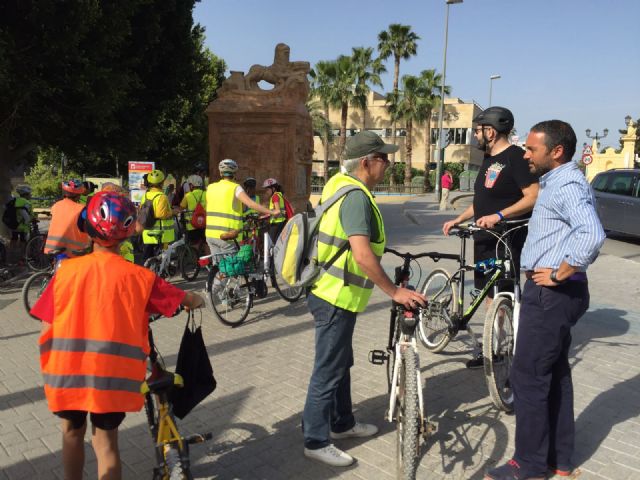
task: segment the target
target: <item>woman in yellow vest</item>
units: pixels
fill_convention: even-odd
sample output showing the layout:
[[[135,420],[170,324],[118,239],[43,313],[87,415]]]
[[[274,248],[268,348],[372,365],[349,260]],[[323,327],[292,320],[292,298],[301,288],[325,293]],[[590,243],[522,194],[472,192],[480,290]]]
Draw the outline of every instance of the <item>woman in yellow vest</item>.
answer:
[[[321,202],[330,197],[342,187],[349,185],[359,186],[360,190],[351,192],[329,208],[320,221],[318,249],[318,261],[322,264],[335,256],[342,247],[348,246],[332,265],[315,283],[308,298],[308,305],[315,322],[315,360],[303,414],[304,455],[312,459],[334,466],[348,466],[354,462],[353,457],[335,447],[329,440],[353,437],[367,437],[377,433],[377,426],[356,422],[352,410],[350,390],[350,368],[353,363],[352,337],[357,314],[365,310],[375,284],[395,301],[409,308],[424,303],[424,297],[417,292],[395,286],[379,264],[386,241],[383,219],[370,190],[384,178],[385,170],[390,164],[386,154],[398,151],[398,146],[385,144],[377,134],[366,131],[347,138],[345,167],[347,174],[335,174],[323,189]]]
[[[62,420],[64,479],[79,479],[83,478],[84,440],[89,414],[93,426],[92,442],[97,458],[98,478],[121,479],[121,463],[118,448],[118,428],[127,412],[137,412],[142,408],[144,399],[140,392],[146,369],[146,358],[149,352],[148,331],[148,314],[172,315],[180,304],[192,308],[199,308],[204,302],[200,296],[174,287],[144,268],[126,261],[118,255],[119,243],[133,233],[136,211],[129,198],[117,193],[101,191],[91,197],[86,212],[86,229],[94,243],[94,253],[64,261],[30,312],[45,323],[39,344],[45,395],[49,409]]]
[[[154,215],[156,220],[151,228],[143,230],[142,237],[144,246],[143,253],[143,262],[155,255],[158,245],[172,243],[175,239],[175,223],[173,217],[173,213],[168,198],[163,192],[162,185],[165,179],[164,173],[159,170],[152,170],[147,177],[147,182],[150,188],[145,193],[141,201],[142,206],[147,199],[152,200]]]
[[[270,219],[269,237],[274,244],[285,225],[287,220],[286,215],[284,194],[281,187],[275,178],[268,178],[263,183],[262,188],[266,190],[266,194],[269,198],[269,208],[274,210],[278,213]]]
[[[235,245],[231,242],[224,240],[220,237],[231,232],[241,230],[243,225],[243,205],[253,209],[261,214],[274,215],[278,212],[270,210],[250,199],[245,191],[235,180],[235,176],[238,170],[238,164],[233,159],[224,159],[219,164],[220,180],[208,186],[206,196],[207,214],[206,237],[211,253],[215,255],[213,259],[216,264],[216,254],[231,253],[235,252]]]

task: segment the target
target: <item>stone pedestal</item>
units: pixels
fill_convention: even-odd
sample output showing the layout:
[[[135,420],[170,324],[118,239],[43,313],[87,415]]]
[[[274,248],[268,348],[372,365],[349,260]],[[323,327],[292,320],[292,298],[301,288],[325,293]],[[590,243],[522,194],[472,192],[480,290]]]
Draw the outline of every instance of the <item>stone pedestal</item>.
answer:
[[[240,170],[236,178],[240,184],[249,176],[257,178],[259,188],[266,178],[275,177],[283,188],[285,194],[297,211],[304,209],[309,198],[313,144],[311,119],[305,105],[309,87],[307,77],[310,65],[306,62],[289,62],[289,47],[280,43],[276,48],[274,64],[268,67],[253,65],[247,75],[234,71],[218,90],[218,98],[208,106],[210,155],[210,178],[214,181],[220,177],[216,166],[222,159],[231,158],[238,163]],[[275,86],[270,90],[262,90],[258,84],[262,80]]]

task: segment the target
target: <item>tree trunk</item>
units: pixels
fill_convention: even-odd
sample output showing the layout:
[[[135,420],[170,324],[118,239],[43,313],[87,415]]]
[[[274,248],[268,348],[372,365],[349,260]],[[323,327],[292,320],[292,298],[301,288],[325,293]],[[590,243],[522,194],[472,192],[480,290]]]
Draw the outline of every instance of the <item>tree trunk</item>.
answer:
[[[323,143],[324,151],[323,167],[324,175],[324,179],[325,185],[329,177],[328,173],[329,149],[329,132],[325,130]],[[324,109],[325,117],[329,122],[329,107],[325,104]]]
[[[397,94],[398,90],[399,73],[400,63],[400,56],[395,56],[394,61],[394,73],[393,90],[394,94]],[[390,185],[395,185],[395,180],[394,176],[395,170],[395,153],[390,154],[390,162],[391,160],[390,168],[392,173],[390,177]],[[396,123],[395,119],[392,123],[392,142],[395,146],[396,142]]]
[[[425,147],[424,184],[425,191],[430,190],[431,187],[430,182],[430,174],[431,152],[432,145],[431,142],[431,117],[432,111],[428,109],[427,116],[427,120],[425,128]]]
[[[348,103],[344,102],[341,109],[341,122],[340,133],[339,152],[339,156],[340,166],[342,166],[342,162],[344,159],[344,150],[346,139],[346,127],[348,115]]]
[[[406,134],[405,143],[406,149],[405,158],[405,162],[404,183],[405,187],[410,187],[411,183],[412,165],[412,128],[413,122],[409,117],[406,124]]]

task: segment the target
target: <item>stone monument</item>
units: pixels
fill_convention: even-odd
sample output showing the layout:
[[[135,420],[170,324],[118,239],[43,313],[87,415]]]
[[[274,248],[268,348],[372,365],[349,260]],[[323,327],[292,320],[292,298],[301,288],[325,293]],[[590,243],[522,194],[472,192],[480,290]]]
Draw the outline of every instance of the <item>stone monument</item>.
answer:
[[[311,119],[306,107],[309,85],[307,77],[310,67],[308,62],[291,62],[289,58],[290,48],[282,42],[276,46],[273,64],[269,66],[253,65],[247,74],[234,70],[218,90],[218,98],[210,103],[206,111],[209,120],[210,174],[212,181],[219,179],[217,165],[222,159],[231,158],[238,163],[240,170],[236,178],[241,183],[247,177],[256,177],[259,188],[265,179],[271,177],[276,178],[282,186],[285,194],[298,212],[304,209],[310,195],[310,182],[313,147],[313,136]],[[271,90],[263,90],[258,84],[263,81],[274,86]]]

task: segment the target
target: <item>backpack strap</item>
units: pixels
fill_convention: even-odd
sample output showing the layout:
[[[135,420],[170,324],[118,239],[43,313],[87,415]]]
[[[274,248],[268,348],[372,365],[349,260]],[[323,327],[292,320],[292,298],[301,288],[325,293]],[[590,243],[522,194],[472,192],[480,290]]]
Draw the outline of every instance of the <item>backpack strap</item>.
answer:
[[[337,191],[330,197],[326,201],[319,204],[315,210],[316,216],[320,216],[333,205],[344,196],[353,191],[357,190],[361,190],[363,189],[355,185],[348,185],[341,188]]]

